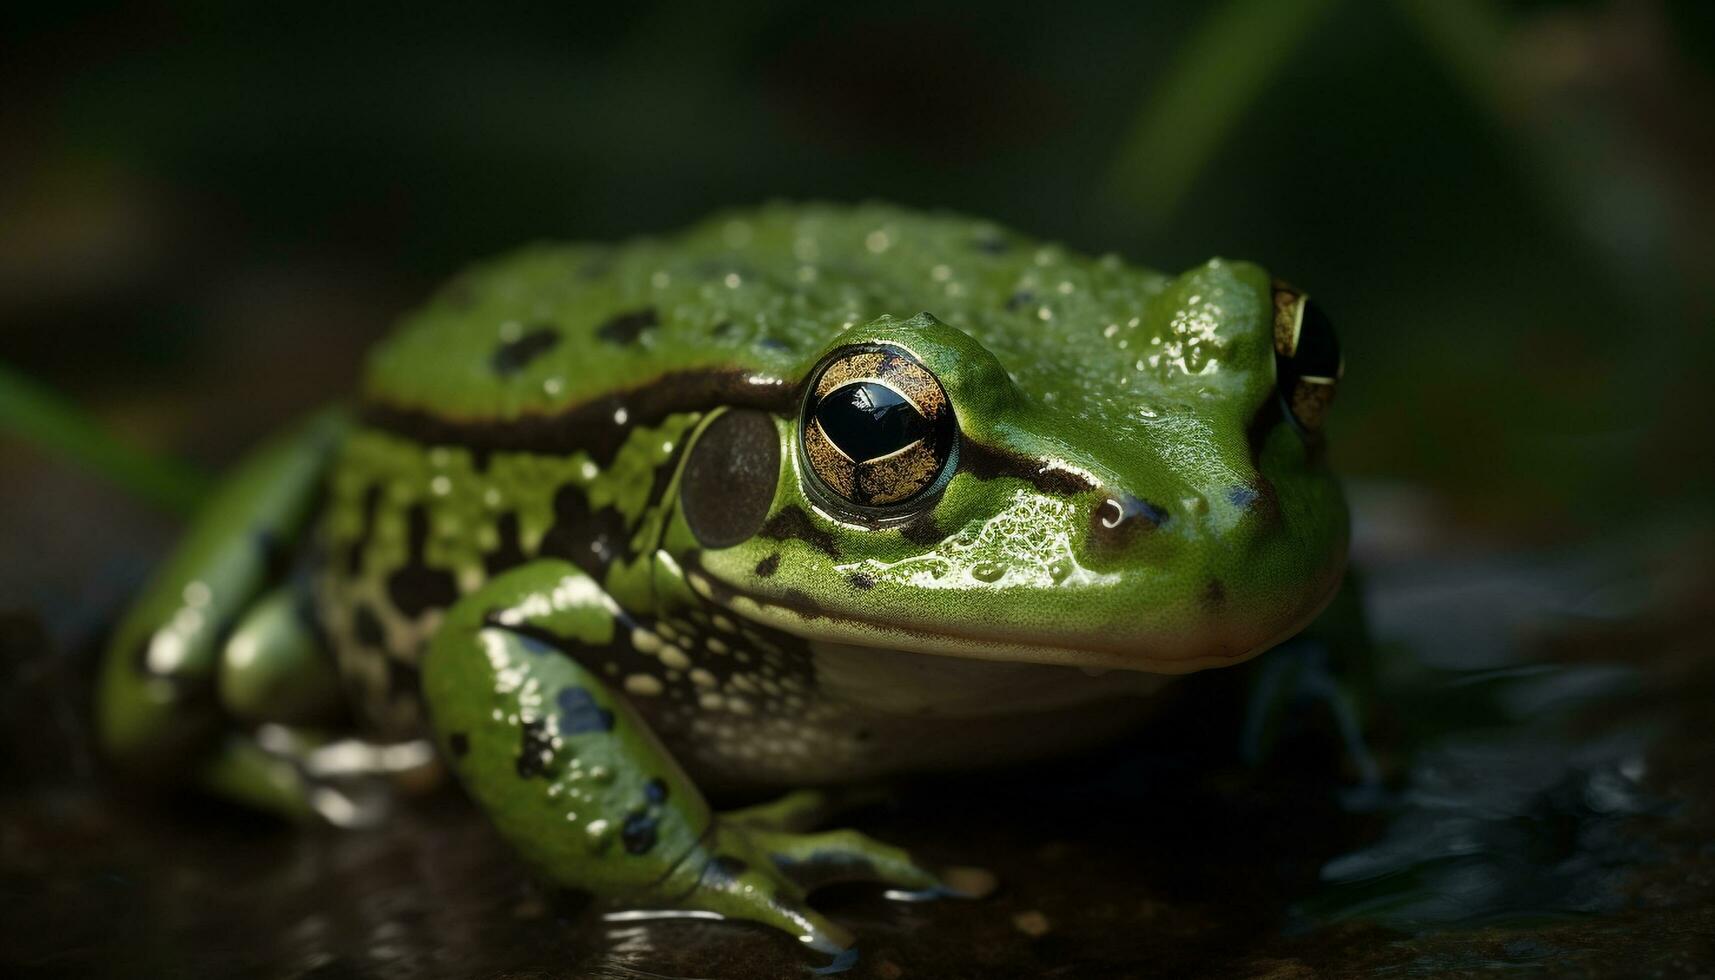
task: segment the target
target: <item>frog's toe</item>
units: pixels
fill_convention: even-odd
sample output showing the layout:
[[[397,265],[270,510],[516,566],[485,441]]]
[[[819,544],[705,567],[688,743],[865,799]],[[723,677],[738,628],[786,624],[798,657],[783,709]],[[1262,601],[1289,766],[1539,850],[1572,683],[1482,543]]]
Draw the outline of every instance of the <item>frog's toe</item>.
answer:
[[[938,884],[930,888],[913,890],[890,889],[885,896],[896,901],[914,902],[929,901],[944,898],[980,899],[992,894],[998,886],[999,881],[995,874],[983,868],[962,866],[949,866],[941,869]]]
[[[836,957],[848,950],[855,940],[850,932],[811,908],[806,899],[807,890],[771,865],[755,845],[756,841],[717,833],[715,840],[718,846],[699,855],[700,868],[688,893],[669,897],[675,904],[766,924],[790,934],[812,951]]]
[[[763,830],[808,832],[838,813],[885,801],[891,797],[890,791],[882,785],[858,785],[838,787],[796,790],[770,801],[745,808],[727,811],[721,816],[730,825],[741,825]]]
[[[987,872],[971,868],[949,868],[936,872],[924,866],[903,849],[886,844],[855,830],[844,829],[812,834],[765,832],[754,835],[758,845],[764,848],[775,867],[806,891],[837,882],[871,882],[891,886],[889,896],[917,900],[939,897],[981,897],[994,890],[995,878]]]

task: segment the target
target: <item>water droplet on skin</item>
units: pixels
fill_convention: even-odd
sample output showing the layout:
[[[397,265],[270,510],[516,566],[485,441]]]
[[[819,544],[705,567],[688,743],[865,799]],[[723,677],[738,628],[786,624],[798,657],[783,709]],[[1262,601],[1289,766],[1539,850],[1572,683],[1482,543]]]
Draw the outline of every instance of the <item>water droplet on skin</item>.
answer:
[[[1058,583],[1069,577],[1073,569],[1070,561],[1065,559],[1057,559],[1048,565],[1048,572],[1053,582]]]
[[[1005,575],[1006,569],[998,564],[985,562],[974,566],[971,570],[971,576],[979,581],[989,583],[996,582]]]
[[[606,848],[610,841],[610,824],[604,819],[597,819],[586,825],[585,830],[590,848],[594,850],[601,850]]]

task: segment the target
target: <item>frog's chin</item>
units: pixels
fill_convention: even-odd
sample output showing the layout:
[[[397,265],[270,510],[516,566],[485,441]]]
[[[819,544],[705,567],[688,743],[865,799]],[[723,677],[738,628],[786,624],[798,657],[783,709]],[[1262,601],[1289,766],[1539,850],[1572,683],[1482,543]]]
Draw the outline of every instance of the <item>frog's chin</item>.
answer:
[[[739,591],[727,583],[715,581],[700,570],[690,570],[686,579],[700,596],[730,609],[735,615],[818,643],[1008,663],[1052,665],[1098,670],[1118,670],[1157,674],[1183,674],[1241,663],[1294,636],[1310,624],[1335,597],[1341,577],[1335,574],[1329,584],[1286,615],[1247,622],[1224,620],[1205,623],[1194,635],[1140,633],[1133,636],[1072,638],[1019,632],[928,631],[797,607]]]

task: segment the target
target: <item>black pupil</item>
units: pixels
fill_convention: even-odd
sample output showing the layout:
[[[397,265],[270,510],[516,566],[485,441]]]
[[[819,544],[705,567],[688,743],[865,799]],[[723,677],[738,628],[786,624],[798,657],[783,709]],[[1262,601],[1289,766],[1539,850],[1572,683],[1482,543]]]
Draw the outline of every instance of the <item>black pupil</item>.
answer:
[[[1293,361],[1296,375],[1332,378],[1337,375],[1340,363],[1339,345],[1333,325],[1319,305],[1307,300],[1303,311],[1297,348]]]
[[[853,461],[862,462],[891,454],[930,434],[930,426],[917,408],[899,394],[886,386],[871,382],[855,382],[841,387],[825,396],[816,408],[815,417],[830,440]]]

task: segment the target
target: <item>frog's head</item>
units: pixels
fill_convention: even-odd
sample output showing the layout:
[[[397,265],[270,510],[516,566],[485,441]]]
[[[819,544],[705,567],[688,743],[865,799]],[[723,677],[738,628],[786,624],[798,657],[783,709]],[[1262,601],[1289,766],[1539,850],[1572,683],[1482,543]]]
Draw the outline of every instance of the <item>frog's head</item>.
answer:
[[[1144,292],[1124,318],[1031,308],[1031,319],[984,325],[966,316],[967,333],[923,313],[905,321],[886,317],[846,331],[803,366],[796,411],[788,416],[733,409],[712,418],[696,438],[681,481],[678,528],[690,586],[739,615],[815,640],[976,658],[1174,673],[1239,662],[1302,629],[1330,600],[1344,567],[1348,519],[1341,491],[1324,463],[1320,427],[1340,367],[1331,327],[1301,294],[1248,264],[1215,261]]]

